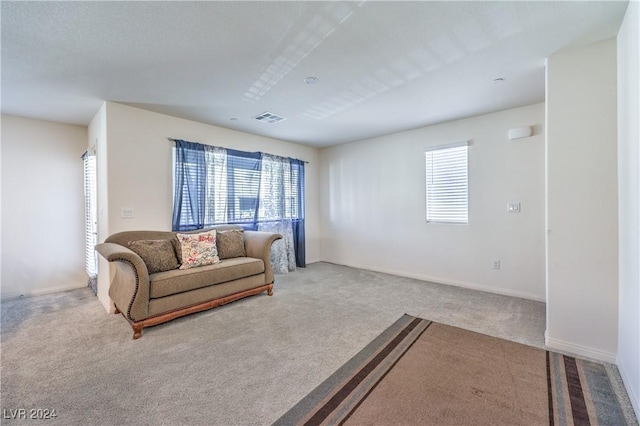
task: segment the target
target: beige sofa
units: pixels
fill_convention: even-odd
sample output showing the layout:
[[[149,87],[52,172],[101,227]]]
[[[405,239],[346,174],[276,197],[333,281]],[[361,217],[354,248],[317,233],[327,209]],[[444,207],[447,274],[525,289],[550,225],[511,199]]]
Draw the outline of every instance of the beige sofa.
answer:
[[[175,232],[157,231],[131,231],[114,234],[96,246],[96,250],[107,260],[115,266],[109,290],[109,294],[115,305],[116,314],[121,313],[130,323],[134,332],[134,339],[141,337],[143,328],[163,323],[179,317],[225,304],[238,299],[266,291],[270,297],[273,292],[274,275],[270,261],[271,244],[282,237],[278,234],[253,231],[240,231],[242,227],[231,225],[224,225],[207,229],[216,229],[218,234],[233,230],[243,236],[245,257],[222,258],[219,263],[187,269],[173,269],[150,274],[146,264],[141,257],[129,248],[132,241],[170,240],[179,253],[179,245]],[[200,230],[192,233],[204,232]]]

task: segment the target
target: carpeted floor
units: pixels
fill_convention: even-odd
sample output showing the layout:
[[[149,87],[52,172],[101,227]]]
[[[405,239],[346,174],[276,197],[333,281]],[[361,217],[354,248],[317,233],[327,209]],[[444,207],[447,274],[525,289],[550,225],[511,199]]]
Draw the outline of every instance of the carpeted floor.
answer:
[[[273,426],[314,425],[557,425],[626,425],[625,419],[603,364],[567,356],[522,344],[415,317],[405,314],[279,419]]]
[[[271,424],[396,320],[404,313],[538,347],[543,347],[545,308],[543,303],[485,293],[318,262],[290,274],[277,276],[273,297],[260,295],[144,330],[142,339],[133,341],[131,327],[120,315],[107,315],[89,289],[2,302],[1,414],[20,408],[55,409],[57,417],[46,424],[117,424],[152,425],[169,424],[236,425]],[[636,422],[614,366],[608,365],[607,370],[614,381],[630,425]],[[34,424],[30,420],[18,421],[2,418],[2,424]]]

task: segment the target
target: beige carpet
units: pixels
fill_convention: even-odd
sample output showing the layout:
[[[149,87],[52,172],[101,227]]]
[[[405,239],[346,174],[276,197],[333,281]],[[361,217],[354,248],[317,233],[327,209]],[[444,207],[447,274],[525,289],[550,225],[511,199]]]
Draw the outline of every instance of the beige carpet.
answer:
[[[273,297],[259,295],[147,329],[140,340],[131,340],[131,327],[121,316],[107,314],[88,288],[66,292],[3,302],[1,325],[1,388],[0,411],[23,408],[57,409],[57,419],[48,421],[2,419],[1,424],[95,425],[270,425],[367,345],[405,313],[512,341],[543,348],[545,307],[543,303],[475,291],[325,263],[316,263],[290,274],[277,276]],[[620,398],[627,398],[614,365],[607,365],[608,374],[616,381]],[[624,412],[633,420],[633,414],[627,399]]]
[[[410,316],[404,315],[370,344],[274,424],[279,425],[463,425],[467,424],[482,425],[626,425],[625,419],[603,365],[488,336]]]

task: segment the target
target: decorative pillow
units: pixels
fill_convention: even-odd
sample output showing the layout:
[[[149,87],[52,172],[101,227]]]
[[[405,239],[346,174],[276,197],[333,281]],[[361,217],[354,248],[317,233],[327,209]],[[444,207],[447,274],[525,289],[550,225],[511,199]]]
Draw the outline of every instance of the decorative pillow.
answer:
[[[217,242],[218,255],[220,259],[226,259],[246,256],[244,240],[243,230],[239,229],[233,229],[235,230],[218,231],[216,236]]]
[[[177,237],[177,236],[173,238],[172,237],[171,242],[174,248],[177,258],[178,264],[181,265],[182,263],[182,251],[181,244]]]
[[[128,243],[129,248],[141,257],[147,267],[149,274],[177,269],[179,265],[173,245],[170,240],[137,240]]]
[[[182,263],[178,269],[185,269],[218,263],[220,261],[217,250],[216,243],[216,229],[211,231],[195,234],[185,234],[177,233],[176,236],[180,242]]]

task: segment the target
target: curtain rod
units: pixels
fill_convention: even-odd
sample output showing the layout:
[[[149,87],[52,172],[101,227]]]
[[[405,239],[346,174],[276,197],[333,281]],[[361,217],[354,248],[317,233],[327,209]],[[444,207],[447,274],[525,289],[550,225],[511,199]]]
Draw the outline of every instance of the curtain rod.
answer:
[[[176,140],[176,139],[169,137],[167,139],[172,142],[175,142]],[[305,164],[309,164],[309,161],[306,161],[302,160]]]

